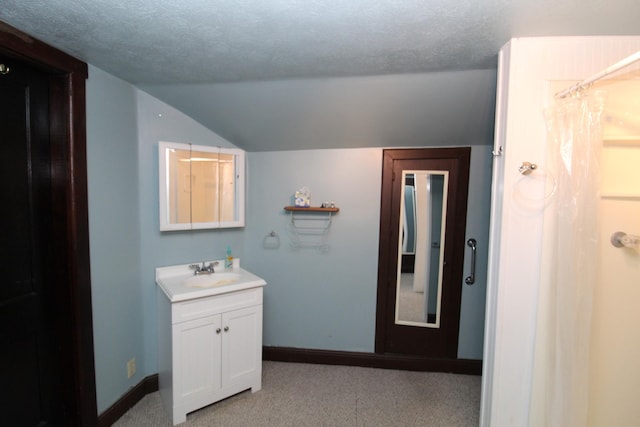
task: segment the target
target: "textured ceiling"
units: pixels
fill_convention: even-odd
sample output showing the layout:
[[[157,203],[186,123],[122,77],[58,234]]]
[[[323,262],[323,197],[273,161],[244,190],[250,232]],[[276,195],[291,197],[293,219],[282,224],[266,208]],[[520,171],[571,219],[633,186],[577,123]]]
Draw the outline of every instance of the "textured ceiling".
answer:
[[[492,136],[497,52],[510,38],[533,36],[606,35],[640,35],[640,0],[0,0],[0,20],[133,84],[183,112],[240,147],[250,151],[377,146],[404,146],[490,144]]]
[[[245,0],[0,0],[0,19],[26,32],[132,83],[202,83],[293,78],[355,76],[494,68],[499,48],[513,36],[576,35],[627,35],[640,33],[640,0]]]

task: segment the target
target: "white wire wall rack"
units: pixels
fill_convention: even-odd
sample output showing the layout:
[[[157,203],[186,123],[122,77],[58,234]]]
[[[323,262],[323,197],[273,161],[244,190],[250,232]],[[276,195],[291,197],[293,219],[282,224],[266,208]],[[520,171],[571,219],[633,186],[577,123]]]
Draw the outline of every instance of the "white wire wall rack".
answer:
[[[339,212],[339,208],[333,207],[328,208],[322,207],[308,207],[286,206],[283,209],[291,214],[291,219],[290,228],[292,236],[291,249],[313,248],[325,252],[329,250],[330,246],[327,241],[327,236],[331,226],[332,218],[335,213]]]

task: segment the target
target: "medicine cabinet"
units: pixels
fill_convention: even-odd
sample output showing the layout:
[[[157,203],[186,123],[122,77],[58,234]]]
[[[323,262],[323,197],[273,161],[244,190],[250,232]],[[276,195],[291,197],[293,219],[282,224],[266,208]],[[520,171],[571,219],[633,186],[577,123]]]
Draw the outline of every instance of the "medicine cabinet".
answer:
[[[244,227],[244,176],[245,154],[243,150],[169,142],[159,142],[159,214],[161,231]]]

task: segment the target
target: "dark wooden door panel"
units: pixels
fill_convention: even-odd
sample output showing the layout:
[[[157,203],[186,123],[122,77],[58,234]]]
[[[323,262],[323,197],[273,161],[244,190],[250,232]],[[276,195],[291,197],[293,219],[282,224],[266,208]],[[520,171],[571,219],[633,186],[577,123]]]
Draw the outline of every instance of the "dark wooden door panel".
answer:
[[[41,169],[45,174],[30,172],[33,177],[46,176],[50,170],[50,181],[33,181],[29,186],[35,193],[44,194],[48,191],[39,191],[42,185],[52,187],[43,207],[37,197],[29,200],[32,212],[41,212],[50,202],[53,215],[37,215],[37,222],[29,222],[30,230],[52,231],[48,245],[38,244],[43,235],[36,232],[34,238],[35,246],[25,242],[7,246],[6,251],[33,250],[26,258],[34,265],[43,260],[40,268],[32,268],[33,277],[26,281],[37,296],[43,291],[46,300],[54,303],[41,305],[37,311],[52,329],[33,335],[29,345],[16,342],[15,347],[31,345],[38,349],[54,349],[53,357],[38,357],[39,368],[45,372],[57,372],[56,382],[48,385],[40,382],[41,395],[46,397],[39,402],[43,414],[56,412],[49,409],[64,407],[65,417],[50,424],[74,426],[91,426],[97,424],[91,305],[86,158],[86,117],[85,82],[88,75],[88,65],[0,21],[0,56],[12,63],[10,74],[22,67],[16,61],[27,64],[47,76],[49,85],[49,110],[39,109],[28,111],[29,125],[49,129],[49,146],[31,143],[37,149],[28,153],[32,168]],[[0,377],[0,425],[33,425],[27,420],[8,421],[5,406],[13,391],[4,381],[9,366],[0,362],[4,373]],[[27,302],[33,295],[20,280],[14,280],[14,294],[9,296],[8,281],[0,284],[0,294],[6,288],[7,295],[0,307],[10,302]],[[12,328],[8,320],[0,323],[9,325],[0,334],[6,333],[0,353],[8,358],[4,350],[12,347],[8,341],[17,328]],[[13,104],[4,99],[6,87],[0,90],[0,100],[8,113]],[[4,268],[18,272],[23,269],[16,263],[7,263]],[[35,316],[28,316],[25,311],[15,309],[15,316],[22,314],[32,322]],[[8,120],[0,125],[0,146],[3,142],[2,132],[6,124],[16,120]],[[1,183],[5,186],[16,186],[13,176]],[[13,363],[29,363],[27,358],[14,358]],[[13,114],[21,115],[25,112],[17,106]],[[13,314],[5,311],[6,318],[13,318]],[[8,210],[12,208],[3,202],[2,208]],[[63,401],[64,405],[57,405],[58,399]]]
[[[456,359],[457,354],[464,253],[470,152],[468,148],[385,150],[383,156],[383,175],[381,213],[376,336],[376,352],[402,354],[439,358]],[[403,171],[448,171],[447,205],[443,263],[440,326],[434,328],[396,323],[396,303],[401,204],[402,181]]]
[[[28,133],[26,115],[28,104],[28,87],[18,83],[8,75],[0,78],[0,89],[3,101],[0,105],[0,148],[3,154],[0,166],[0,183],[3,183],[1,192],[4,208],[0,210],[0,224],[6,224],[3,241],[0,247],[0,275],[4,282],[0,296],[0,302],[23,295],[34,290],[30,275],[31,267],[31,245],[29,219],[30,203],[28,156]]]
[[[0,62],[9,65],[10,73],[0,76],[0,91],[2,98],[0,105],[0,179],[0,199],[5,203],[0,212],[0,222],[6,230],[0,244],[0,337],[4,348],[0,355],[0,365],[4,369],[1,405],[2,419],[10,425],[55,425],[64,423],[64,403],[60,393],[61,373],[56,345],[58,332],[56,325],[53,291],[54,282],[48,279],[52,270],[52,195],[50,166],[49,109],[49,79],[47,75],[25,64],[6,57],[0,57]]]

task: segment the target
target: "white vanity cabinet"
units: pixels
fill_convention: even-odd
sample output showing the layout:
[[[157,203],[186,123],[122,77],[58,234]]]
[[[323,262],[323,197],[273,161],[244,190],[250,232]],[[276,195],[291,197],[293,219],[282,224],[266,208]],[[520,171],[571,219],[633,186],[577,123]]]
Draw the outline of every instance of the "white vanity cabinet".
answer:
[[[262,319],[263,315],[262,302],[264,280],[253,287],[198,298],[173,301],[159,288],[157,294],[158,322],[158,349],[159,387],[162,400],[170,414],[174,425],[184,422],[188,413],[250,388],[253,393],[261,389]]]

